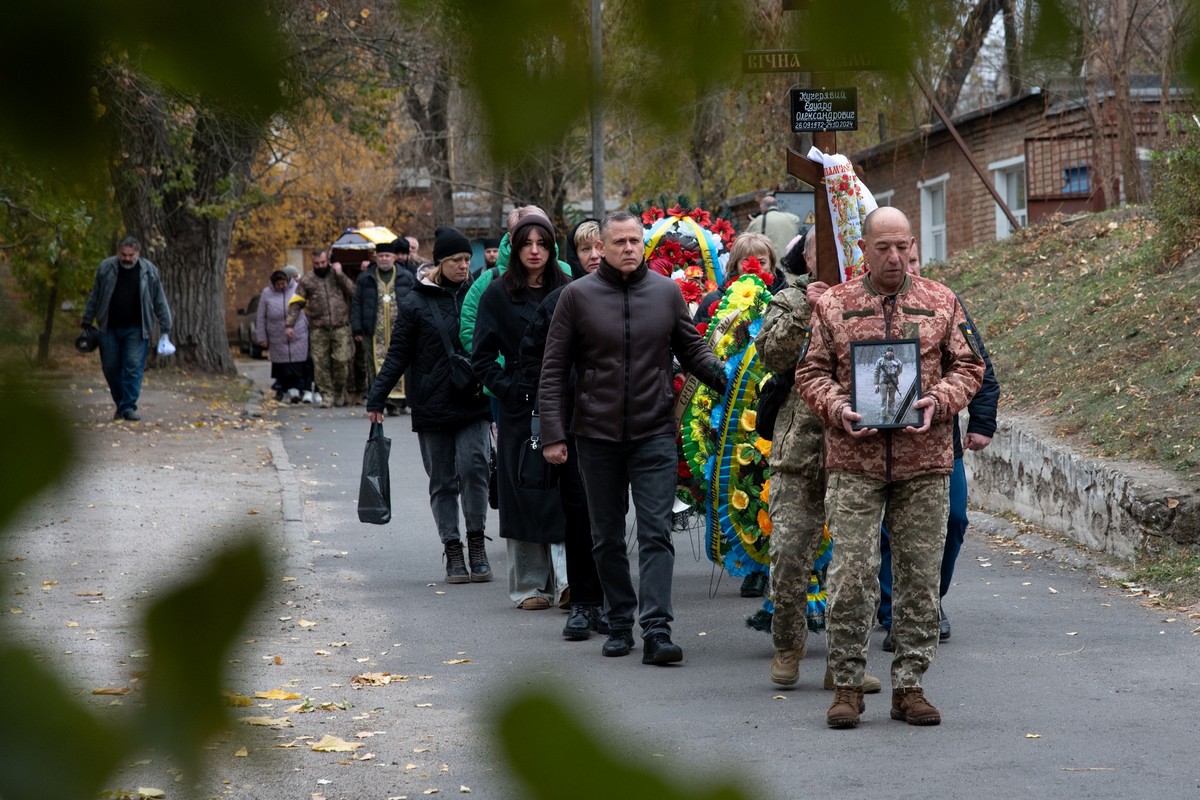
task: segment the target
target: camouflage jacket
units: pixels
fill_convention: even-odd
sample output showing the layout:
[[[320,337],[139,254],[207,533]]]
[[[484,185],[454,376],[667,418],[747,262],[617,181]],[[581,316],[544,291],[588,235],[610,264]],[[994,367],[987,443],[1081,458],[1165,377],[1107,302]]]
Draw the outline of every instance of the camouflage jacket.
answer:
[[[766,310],[756,346],[763,364],[773,373],[785,373],[795,369],[807,338],[812,308],[806,300],[806,288],[812,278],[804,275],[774,296]],[[779,410],[769,460],[771,471],[802,472],[816,476],[820,473],[823,424],[794,390]]]
[[[324,278],[317,275],[315,270],[307,272],[299,279],[294,296],[288,307],[286,325],[293,328],[302,309],[306,311],[310,328],[332,329],[351,326],[351,302],[354,291],[354,283],[344,274],[331,269]]]
[[[800,393],[825,424],[826,469],[856,473],[887,481],[902,480],[928,474],[949,474],[953,466],[953,419],[978,391],[984,372],[984,363],[965,315],[952,290],[932,280],[908,275],[895,296],[883,296],[873,288],[869,276],[830,288],[815,307],[809,351],[795,372]],[[850,402],[851,370],[850,345],[851,341],[919,338],[921,395],[936,400],[931,429],[920,435],[888,430],[860,439],[852,438],[842,427],[841,411]]]

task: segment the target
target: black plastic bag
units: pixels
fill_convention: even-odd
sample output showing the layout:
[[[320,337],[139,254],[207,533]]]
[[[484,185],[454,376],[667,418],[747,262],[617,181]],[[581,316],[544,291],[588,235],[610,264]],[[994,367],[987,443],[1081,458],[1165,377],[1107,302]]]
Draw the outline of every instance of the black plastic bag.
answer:
[[[360,522],[372,524],[387,524],[391,518],[391,500],[389,463],[391,440],[383,435],[383,423],[372,423],[364,454],[358,506],[358,517]]]

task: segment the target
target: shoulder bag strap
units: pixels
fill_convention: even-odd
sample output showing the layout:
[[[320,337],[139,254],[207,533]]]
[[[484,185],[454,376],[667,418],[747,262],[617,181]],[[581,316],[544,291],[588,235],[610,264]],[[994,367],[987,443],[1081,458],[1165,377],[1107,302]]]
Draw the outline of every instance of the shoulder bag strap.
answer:
[[[435,319],[435,324],[437,328],[448,358],[452,358],[456,353],[452,346],[445,324],[445,319],[441,311],[436,298],[425,298]]]

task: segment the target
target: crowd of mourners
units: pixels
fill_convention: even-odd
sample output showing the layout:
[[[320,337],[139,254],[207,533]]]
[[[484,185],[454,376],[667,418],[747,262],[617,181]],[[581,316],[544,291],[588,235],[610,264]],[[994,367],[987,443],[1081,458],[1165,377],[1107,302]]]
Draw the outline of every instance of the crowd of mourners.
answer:
[[[577,642],[600,632],[604,657],[628,655],[640,628],[643,664],[666,665],[683,661],[682,647],[672,641],[673,511],[679,462],[675,375],[681,371],[723,395],[730,377],[703,332],[723,293],[745,272],[767,276],[772,297],[758,339],[764,364],[795,383],[781,411],[770,461],[771,583],[743,583],[743,594],[767,593],[773,602],[771,682],[793,686],[806,650],[805,606],[812,564],[826,524],[835,544],[829,578],[827,689],[836,691],[826,722],[834,728],[854,727],[865,708],[862,694],[880,691],[881,682],[864,671],[868,638],[877,622],[887,631],[883,649],[893,651],[891,717],[917,725],[938,724],[941,715],[924,696],[920,681],[939,642],[950,637],[942,605],[967,521],[958,412],[971,404],[966,449],[985,448],[995,428],[996,384],[981,341],[956,295],[921,275],[908,218],[890,207],[870,213],[861,229],[866,275],[831,287],[815,279],[815,235],[799,235],[800,221],[766,198],[761,213],[732,244],[722,285],[690,307],[675,281],[647,267],[643,220],[626,211],[578,224],[564,237],[537,205],[514,208],[501,240],[485,240],[483,268],[472,274],[473,243],[454,227],[437,228],[429,261],[407,236],[375,246],[353,282],[326,249],[313,252],[311,271],[286,269],[273,273],[259,303],[258,329],[271,361],[276,401],[327,406],[363,404],[372,423],[407,411],[417,438],[449,584],[492,581],[485,531],[489,505],[497,509],[511,604],[521,610],[566,609],[563,637]],[[912,426],[880,431],[857,415],[850,401],[851,340],[917,340],[921,389]],[[626,520],[632,510],[636,523],[637,587],[631,575]]]

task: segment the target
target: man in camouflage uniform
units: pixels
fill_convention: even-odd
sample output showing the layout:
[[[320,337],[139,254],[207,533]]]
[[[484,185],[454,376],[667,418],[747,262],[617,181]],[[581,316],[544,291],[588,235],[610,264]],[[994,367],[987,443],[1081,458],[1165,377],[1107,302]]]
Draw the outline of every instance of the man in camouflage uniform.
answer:
[[[923,695],[922,678],[937,649],[939,575],[948,509],[948,482],[953,463],[952,420],[980,387],[984,367],[955,294],[937,282],[906,274],[907,250],[915,245],[908,219],[897,208],[881,207],[867,217],[859,244],[867,259],[868,272],[863,278],[830,288],[814,308],[810,349],[796,370],[798,391],[825,425],[826,466],[829,472],[826,500],[827,520],[836,546],[831,566],[828,617],[829,662],[837,689],[826,719],[831,728],[854,728],[865,708],[863,690],[866,650],[879,598],[879,524],[884,515],[892,538],[895,588],[893,609],[892,718],[916,725],[939,724],[941,714]],[[852,410],[850,342],[913,337],[919,340],[922,392],[914,407],[921,413],[922,425],[897,431],[852,427],[863,418]]]
[[[352,379],[351,372],[354,356],[354,346],[351,328],[350,307],[355,285],[342,271],[341,265],[335,262],[330,266],[328,250],[319,249],[312,252],[313,269],[300,278],[293,298],[289,303],[285,324],[285,333],[289,340],[293,337],[293,328],[302,309],[307,312],[310,342],[309,352],[312,358],[316,384],[322,396],[321,407],[328,408],[332,404],[341,407],[349,404]]]
[[[893,421],[895,414],[895,406],[896,398],[899,388],[900,375],[903,369],[903,364],[894,357],[894,351],[892,347],[887,347],[884,355],[877,359],[874,369],[874,383],[876,393],[882,393],[882,421]]]
[[[770,478],[768,506],[771,519],[770,556],[771,597],[773,603],[772,634],[775,651],[770,667],[770,680],[777,685],[790,686],[798,682],[799,664],[805,654],[808,629],[806,622],[807,595],[811,571],[821,541],[825,518],[824,496],[825,486],[822,446],[823,431],[821,422],[793,390],[780,408],[769,458]],[[792,373],[806,346],[812,307],[829,286],[814,279],[816,235],[809,233],[804,242],[804,258],[809,270],[771,298],[756,345],[765,366],[776,374]],[[882,683],[874,676],[864,675],[864,692],[880,692]],[[834,689],[832,674],[826,667],[824,688]]]

